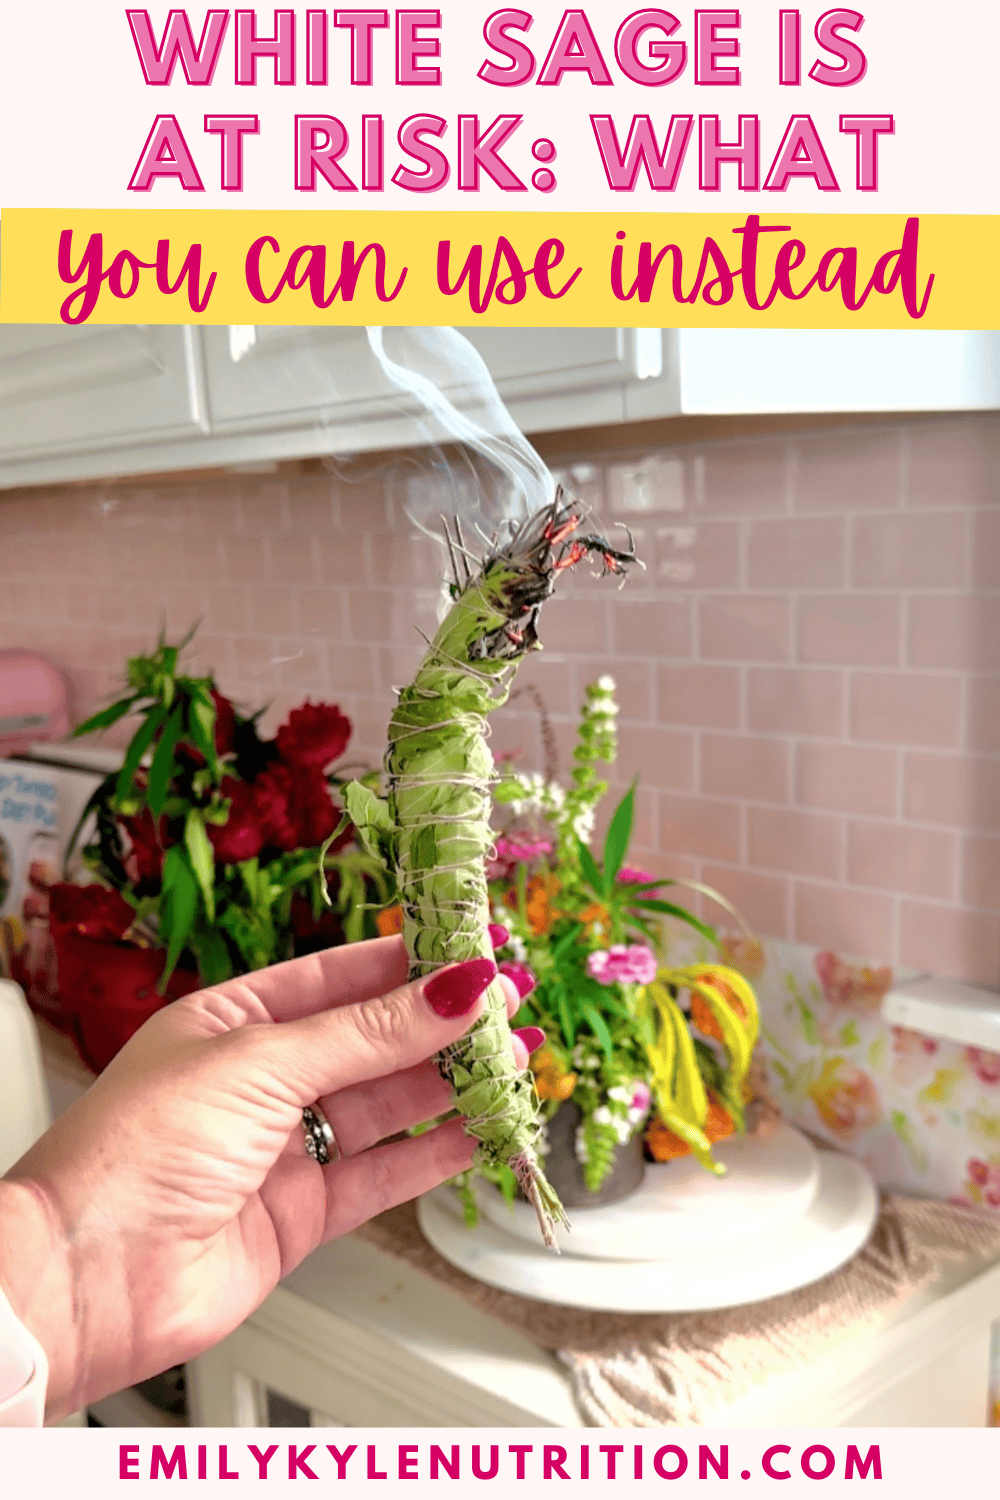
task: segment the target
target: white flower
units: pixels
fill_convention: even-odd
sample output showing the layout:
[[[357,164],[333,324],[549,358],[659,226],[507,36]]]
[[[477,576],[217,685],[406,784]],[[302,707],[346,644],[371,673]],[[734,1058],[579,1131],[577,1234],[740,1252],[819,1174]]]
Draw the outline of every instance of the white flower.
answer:
[[[581,810],[573,820],[572,827],[574,834],[584,842],[588,842],[595,826],[595,814],[594,809],[588,807]]]
[[[596,685],[603,693],[613,693],[616,687],[615,680],[609,675],[605,674],[598,679]]]
[[[607,1090],[607,1098],[627,1104],[631,1103],[632,1095],[632,1091],[622,1086],[616,1086]]]
[[[593,1121],[597,1124],[612,1124],[612,1118],[611,1111],[605,1106],[600,1106],[593,1112],[592,1117]]]
[[[512,951],[515,961],[520,963],[525,961],[527,956],[527,949],[524,941],[516,935],[512,935],[509,941],[508,946]]]

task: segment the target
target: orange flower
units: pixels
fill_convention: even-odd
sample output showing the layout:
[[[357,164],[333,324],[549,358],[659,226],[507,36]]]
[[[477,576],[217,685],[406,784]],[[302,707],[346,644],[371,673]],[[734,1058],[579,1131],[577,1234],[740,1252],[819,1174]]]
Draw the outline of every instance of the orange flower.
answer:
[[[376,925],[380,936],[389,936],[402,932],[404,916],[402,908],[398,903],[380,911],[376,915]]]
[[[644,1139],[655,1161],[663,1162],[690,1154],[691,1148],[677,1136],[657,1117],[652,1120],[646,1129]]]
[[[647,1128],[644,1136],[654,1160],[662,1162],[691,1154],[691,1147],[667,1127],[659,1117],[655,1117]],[[735,1125],[731,1115],[713,1095],[709,1093],[709,1111],[702,1129],[710,1144],[734,1135]]]
[[[595,936],[595,928],[599,927],[602,933],[607,933],[610,921],[610,913],[607,907],[597,901],[593,901],[577,918],[583,925],[589,936]]]
[[[701,1033],[723,1043],[723,1032],[708,1003],[699,995],[693,993],[691,1001],[691,1021]],[[727,983],[718,978],[716,971],[708,969],[698,974],[698,981],[717,990],[739,1019],[745,1019],[746,1013],[744,1005]]]
[[[551,898],[559,888],[558,881],[540,874],[530,877],[526,887],[525,912],[530,929],[535,936],[543,935],[550,929],[555,914],[552,909]],[[504,901],[513,911],[518,909],[518,890],[511,888],[504,894]]]
[[[735,1125],[731,1115],[713,1095],[709,1095],[709,1111],[703,1129],[706,1136],[711,1143],[731,1137],[735,1131]]]
[[[564,1101],[571,1097],[577,1081],[577,1074],[567,1071],[549,1047],[542,1047],[532,1056],[531,1063],[537,1093],[540,1099]]]

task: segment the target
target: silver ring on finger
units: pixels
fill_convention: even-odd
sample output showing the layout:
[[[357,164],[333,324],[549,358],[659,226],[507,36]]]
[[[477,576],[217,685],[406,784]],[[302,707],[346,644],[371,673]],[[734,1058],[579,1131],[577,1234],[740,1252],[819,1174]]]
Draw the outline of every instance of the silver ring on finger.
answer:
[[[305,1136],[305,1148],[308,1155],[322,1165],[341,1159],[341,1152],[333,1129],[318,1103],[303,1110],[302,1123]]]

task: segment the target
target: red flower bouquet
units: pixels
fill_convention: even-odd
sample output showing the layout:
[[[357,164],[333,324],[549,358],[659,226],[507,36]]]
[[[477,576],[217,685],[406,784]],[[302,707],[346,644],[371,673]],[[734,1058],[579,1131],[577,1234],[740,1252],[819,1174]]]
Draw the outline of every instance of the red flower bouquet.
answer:
[[[104,728],[130,713],[141,718],[119,772],[106,779],[88,805],[97,818],[97,836],[85,849],[86,862],[101,885],[53,888],[50,926],[58,957],[60,995],[85,1060],[101,1067],[116,1050],[107,1012],[119,1013],[117,1045],[166,999],[316,948],[377,933],[374,909],[392,897],[380,864],[354,844],[353,828],[344,822],[336,796],[340,781],[331,767],[348,746],[352,724],[335,704],[307,703],[292,711],[273,739],[261,738],[257,715],[246,717],[210,681],[177,673],[179,648],[161,644],[154,654],[129,660],[129,695],[80,726],[77,735]],[[104,1025],[103,1038],[94,1039],[94,1024]]]

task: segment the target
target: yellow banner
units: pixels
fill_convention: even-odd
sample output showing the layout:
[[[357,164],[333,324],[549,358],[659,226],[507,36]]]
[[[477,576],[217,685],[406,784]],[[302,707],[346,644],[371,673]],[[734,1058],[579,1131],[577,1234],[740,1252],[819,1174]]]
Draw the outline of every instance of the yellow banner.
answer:
[[[337,211],[4,209],[0,271],[0,319],[9,323],[410,324],[436,325],[982,329],[1000,327],[1000,216],[843,214],[502,213]]]

